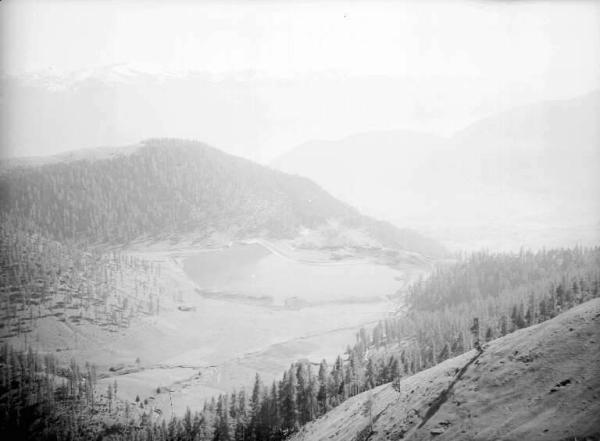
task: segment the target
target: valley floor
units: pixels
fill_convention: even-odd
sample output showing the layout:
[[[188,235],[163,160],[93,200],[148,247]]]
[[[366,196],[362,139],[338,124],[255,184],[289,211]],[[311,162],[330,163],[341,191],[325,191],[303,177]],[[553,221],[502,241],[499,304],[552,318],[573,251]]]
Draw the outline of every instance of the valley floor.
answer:
[[[152,248],[137,247],[129,251],[134,257],[159,263],[161,267],[160,277],[165,287],[160,303],[160,314],[135,319],[128,328],[101,329],[91,324],[72,324],[50,317],[39,320],[35,329],[16,345],[27,343],[40,351],[53,353],[66,362],[73,358],[82,364],[88,362],[97,365],[99,374],[99,391],[103,391],[116,379],[119,386],[119,399],[134,403],[137,396],[158,411],[153,415],[182,415],[187,407],[199,409],[206,399],[243,386],[250,388],[257,372],[267,385],[299,358],[317,362],[324,358],[330,361],[354,342],[357,331],[362,327],[369,327],[390,312],[394,306],[388,299],[380,298],[367,302],[338,302],[307,305],[297,308],[286,308],[279,305],[257,304],[242,298],[225,299],[202,296],[183,268],[182,261],[185,256],[199,251],[198,247],[175,248],[158,245]],[[285,259],[303,259],[311,265],[328,264],[325,254],[312,251],[294,254],[286,250]],[[397,285],[401,287],[423,273],[423,268],[407,265],[404,269],[392,271],[398,275]]]

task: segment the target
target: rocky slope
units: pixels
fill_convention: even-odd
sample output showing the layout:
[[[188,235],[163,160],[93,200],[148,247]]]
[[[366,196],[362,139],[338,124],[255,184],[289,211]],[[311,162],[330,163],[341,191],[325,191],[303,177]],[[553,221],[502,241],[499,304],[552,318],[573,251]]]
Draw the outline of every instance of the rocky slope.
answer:
[[[540,440],[594,439],[600,436],[600,319],[600,299],[595,299],[563,313],[551,320],[516,332],[485,345],[481,354],[472,351],[402,380],[400,394],[389,383],[352,398],[313,423],[306,426],[292,438],[293,441],[350,440]]]

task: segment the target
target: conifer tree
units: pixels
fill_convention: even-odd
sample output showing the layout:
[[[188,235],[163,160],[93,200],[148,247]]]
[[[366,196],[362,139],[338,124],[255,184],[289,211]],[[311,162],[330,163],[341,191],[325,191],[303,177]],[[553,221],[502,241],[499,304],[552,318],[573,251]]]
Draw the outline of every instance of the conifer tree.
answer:
[[[324,358],[320,363],[318,377],[319,388],[317,396],[317,400],[319,408],[319,416],[325,413],[329,410],[328,393],[328,379],[329,375],[327,363]]]
[[[282,402],[282,410],[281,415],[282,419],[282,423],[285,433],[292,433],[298,428],[297,391],[298,385],[295,366],[293,364],[287,372],[287,378],[284,378],[285,382],[283,386],[283,393],[280,398]]]

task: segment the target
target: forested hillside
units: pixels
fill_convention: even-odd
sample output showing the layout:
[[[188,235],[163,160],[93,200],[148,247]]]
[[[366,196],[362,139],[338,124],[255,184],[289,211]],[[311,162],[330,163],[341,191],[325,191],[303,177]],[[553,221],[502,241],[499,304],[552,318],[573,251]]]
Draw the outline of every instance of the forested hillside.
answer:
[[[177,239],[178,235],[193,233],[201,240],[215,231],[234,238],[261,236],[276,238],[293,238],[303,228],[315,229],[332,221],[340,223],[341,227],[364,231],[381,247],[406,249],[428,255],[441,255],[444,251],[440,245],[409,230],[400,230],[389,224],[364,217],[352,208],[338,201],[309,180],[275,171],[241,158],[229,155],[199,142],[166,139],[155,139],[144,142],[136,151],[107,158],[54,163],[33,167],[22,166],[9,168],[0,177],[3,211],[18,223],[28,218],[44,234],[59,241],[72,240],[93,243],[124,243],[137,239]]]
[[[86,251],[48,239],[23,225],[14,225],[8,222],[0,223],[0,308],[2,312],[0,323],[0,339],[20,336],[36,328],[36,322],[47,317],[53,317],[62,322],[69,324],[93,323],[109,331],[114,331],[128,326],[134,317],[158,314],[160,309],[160,298],[164,290],[160,282],[160,268],[151,262],[141,260],[115,252]]]
[[[381,322],[370,331],[362,330],[357,336],[356,344],[330,366],[324,360],[318,367],[305,360],[292,364],[279,381],[264,385],[258,375],[251,391],[239,390],[206,402],[203,409],[188,412],[183,418],[164,419],[140,402],[115,404],[118,424],[101,419],[106,415],[106,400],[113,401],[113,390],[105,392],[105,410],[95,417],[95,434],[126,440],[267,440],[280,441],[294,433],[303,425],[323,415],[357,394],[389,382],[400,391],[402,378],[467,352],[480,340],[482,344],[529,326],[543,322],[574,306],[600,296],[600,248],[586,249],[572,249],[501,255],[478,253],[453,266],[441,269],[431,278],[415,286],[409,298],[410,309],[407,313]],[[33,375],[40,391],[29,405],[38,401],[46,404],[46,408],[35,408],[40,422],[56,417],[61,424],[37,439],[49,439],[58,429],[62,437],[69,435],[74,439],[84,439],[89,435],[69,413],[58,415],[55,407],[47,405],[53,394],[47,385],[44,375],[36,376],[33,368],[21,369],[18,377],[14,377],[16,361],[3,364],[5,383],[9,379],[13,389],[20,384],[31,385]],[[81,393],[68,395],[58,407],[73,406],[77,415],[90,415],[85,386]],[[5,348],[4,355],[15,360],[36,359]],[[27,362],[39,371],[47,368],[49,362]],[[25,427],[16,422],[11,430],[23,431]],[[479,318],[479,326],[473,326],[473,318]],[[133,418],[132,408],[140,418]],[[504,276],[509,282],[498,282]],[[59,387],[54,394],[64,393]],[[73,365],[69,371],[77,372]],[[125,410],[129,415],[123,420]]]
[[[481,301],[490,298],[504,298],[516,289],[527,289],[533,294],[537,285],[552,282],[566,284],[565,278],[576,278],[595,267],[600,272],[600,257],[598,249],[572,248],[574,249],[555,249],[533,252],[524,250],[518,253],[501,253],[479,252],[466,256],[457,264],[441,266],[429,278],[411,286],[408,301],[414,311],[426,311],[441,310],[464,303]],[[576,279],[572,286],[577,290],[578,281]]]
[[[472,254],[461,262],[441,268],[428,279],[412,286],[409,291],[407,312],[380,322],[370,333],[361,333],[353,350],[359,354],[369,351],[375,360],[391,356],[400,357],[404,372],[416,372],[471,349],[474,341],[472,330],[473,318],[478,318],[482,341],[488,341],[505,335],[518,329],[542,322],[575,305],[600,295],[600,248],[586,248],[544,250],[537,252],[504,253],[494,254],[484,252]]]
[[[97,383],[97,375],[95,366],[87,364],[83,367],[72,361],[68,366],[64,366],[51,354],[41,355],[30,349],[22,351],[5,344],[0,347],[0,433],[4,439],[17,440],[88,440],[124,430],[141,414],[138,407],[119,401],[118,382],[111,383],[107,389],[100,390]]]

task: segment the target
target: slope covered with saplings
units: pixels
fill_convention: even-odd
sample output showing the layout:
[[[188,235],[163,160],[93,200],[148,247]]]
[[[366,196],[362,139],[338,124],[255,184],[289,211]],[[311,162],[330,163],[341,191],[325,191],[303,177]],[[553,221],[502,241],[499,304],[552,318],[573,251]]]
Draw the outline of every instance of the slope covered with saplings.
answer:
[[[161,284],[159,267],[152,262],[142,260],[116,252],[101,253],[96,250],[84,250],[49,239],[22,225],[15,225],[4,221],[0,226],[0,339],[18,337],[35,329],[39,321],[51,316],[66,324],[94,323],[112,332],[128,326],[134,317],[158,314],[160,307],[160,298],[164,293],[164,288]]]
[[[484,345],[482,353],[471,351],[402,380],[399,388],[387,384],[352,398],[316,421],[307,425],[291,439],[295,441],[344,440],[489,440],[493,439],[514,440],[553,440],[600,439],[600,299],[594,299],[563,313],[548,321],[516,332]]]
[[[143,142],[139,148],[122,155],[86,160],[55,162],[35,167],[21,166],[7,168],[0,178],[3,208],[8,215],[20,220],[29,219],[46,235],[57,240],[122,243],[138,239],[172,239],[184,234],[193,233],[195,238],[203,239],[216,231],[234,239],[260,236],[274,238],[293,238],[304,228],[314,229],[334,221],[347,228],[364,231],[382,247],[407,249],[429,255],[438,255],[444,251],[438,244],[409,230],[400,230],[391,225],[362,216],[354,209],[335,199],[308,179],[288,175],[228,154],[198,142],[168,139],[156,139]]]

